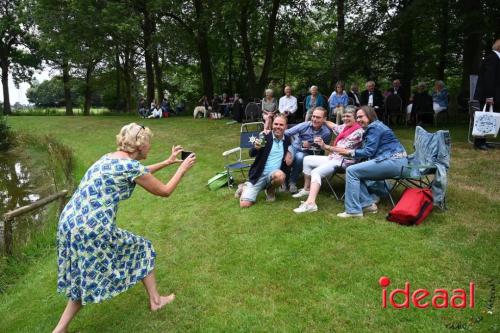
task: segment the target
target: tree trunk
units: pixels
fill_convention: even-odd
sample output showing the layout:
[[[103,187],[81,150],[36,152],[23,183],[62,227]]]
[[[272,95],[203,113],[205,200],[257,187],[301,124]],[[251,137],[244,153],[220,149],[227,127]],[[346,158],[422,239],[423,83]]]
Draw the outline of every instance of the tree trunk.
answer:
[[[121,95],[121,68],[120,63],[119,52],[117,48],[115,56],[116,70],[116,102],[115,109],[118,111],[123,111],[123,105]]]
[[[65,110],[66,115],[71,116],[73,115],[73,108],[71,94],[70,74],[69,73],[69,65],[67,60],[63,60],[62,67],[62,74],[64,94],[65,104],[66,112]]]
[[[439,61],[437,71],[437,78],[441,80],[445,80],[445,71],[447,64],[448,39],[449,17],[449,0],[440,0],[440,9],[439,32],[440,44],[439,57]]]
[[[249,97],[257,97],[256,86],[256,79],[251,51],[248,38],[248,1],[243,1],[241,5],[240,19],[238,24],[240,32],[241,39],[246,67],[247,73],[247,80]]]
[[[335,46],[332,72],[330,89],[334,90],[336,82],[337,81],[342,78],[343,73],[342,69],[343,65],[343,59],[342,55],[344,51],[345,22],[345,14],[344,10],[345,6],[344,0],[337,0],[337,34],[335,42]]]
[[[267,33],[265,59],[258,85],[259,93],[267,86],[268,82],[269,74],[272,66],[273,50],[274,41],[277,22],[277,16],[278,10],[280,6],[280,0],[273,0],[273,6],[272,8],[268,26],[269,26]]]
[[[86,72],[85,78],[84,97],[84,104],[83,115],[87,116],[90,115],[91,102],[92,94],[91,80],[92,76],[95,66],[96,65],[92,63],[87,67]]]
[[[155,100],[154,83],[153,59],[151,51],[151,39],[153,31],[152,30],[153,24],[151,20],[150,14],[147,8],[145,7],[143,12],[144,18],[143,27],[142,25],[144,36],[144,46],[145,57],[146,77],[146,81],[147,89],[146,87],[147,103],[149,108],[150,103]]]
[[[156,85],[158,100],[159,103],[161,103],[163,96],[163,92],[162,71],[162,67],[160,64],[158,52],[157,47],[157,45],[154,45],[152,52],[153,60],[154,71],[155,73]]]
[[[207,27],[205,22],[204,12],[201,0],[194,0],[194,5],[198,24],[197,31],[195,35],[196,43],[200,59],[201,68],[203,85],[203,91],[204,95],[210,98],[213,96],[213,83],[211,63],[211,58],[208,43]]]
[[[465,0],[462,5],[463,13],[463,23],[464,21],[463,29],[464,35],[463,56],[463,66],[461,87],[460,92],[465,96],[469,96],[469,75],[474,74],[478,74],[481,58],[481,43],[483,32],[481,26],[478,22],[481,22],[482,15],[481,10],[481,2],[474,0]]]
[[[204,94],[210,98],[213,96],[213,86],[212,73],[210,53],[208,48],[207,35],[203,32],[199,32],[197,36],[197,43],[198,51],[200,56],[203,86],[203,90]]]
[[[412,12],[410,11],[412,0],[401,1],[399,7],[397,31],[398,31],[398,35],[397,40],[399,53],[396,68],[396,72],[400,74],[401,88],[403,101],[408,101],[411,91],[411,81],[414,75],[413,44],[413,32],[414,28]]]
[[[233,89],[233,46],[232,39],[230,34],[228,34],[228,36],[227,40],[229,41],[227,46],[228,52],[228,80],[226,89],[227,89],[229,95],[232,96],[234,92]]]
[[[132,112],[132,55],[133,51],[128,47],[126,47],[124,53],[124,66],[123,64],[124,72],[123,70],[124,78],[125,100],[125,112],[129,113]]]
[[[9,62],[8,59],[0,59],[0,65],[2,72],[2,77],[3,97],[4,98],[3,103],[3,113],[6,114],[11,114],[11,110],[9,94],[8,79]]]

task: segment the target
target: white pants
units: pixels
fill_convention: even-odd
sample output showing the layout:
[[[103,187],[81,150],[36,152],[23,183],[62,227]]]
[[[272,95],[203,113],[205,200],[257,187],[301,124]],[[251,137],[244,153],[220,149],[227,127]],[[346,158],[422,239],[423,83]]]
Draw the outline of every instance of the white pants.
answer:
[[[445,108],[447,107],[441,106],[437,103],[433,103],[433,109],[436,114],[448,108]]]
[[[334,170],[342,164],[342,158],[335,158],[330,159],[329,156],[323,156],[309,155],[304,158],[303,163],[303,173],[306,175],[311,176],[311,182],[317,183],[321,185],[321,180],[323,177],[327,177],[333,174]]]

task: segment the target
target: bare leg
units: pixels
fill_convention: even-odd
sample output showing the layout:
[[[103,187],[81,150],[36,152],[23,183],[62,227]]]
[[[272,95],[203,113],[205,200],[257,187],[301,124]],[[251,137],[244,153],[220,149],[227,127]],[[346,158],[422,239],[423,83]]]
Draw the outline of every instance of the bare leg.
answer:
[[[320,184],[315,182],[313,182],[310,184],[310,188],[308,197],[305,203],[310,204],[315,204],[315,201],[320,189]]]
[[[69,300],[65,309],[56,327],[54,328],[53,333],[63,333],[67,332],[68,327],[73,318],[74,318],[80,309],[81,309],[82,305],[80,301],[77,301]]]
[[[311,183],[311,176],[309,175],[304,174],[304,190],[309,191]]]
[[[272,130],[272,124],[274,116],[271,114],[267,114],[263,116],[265,120],[265,122],[264,129],[271,130]]]
[[[142,281],[149,296],[150,302],[150,307],[151,311],[155,311],[160,309],[166,305],[172,302],[175,298],[175,294],[171,294],[167,296],[161,296],[157,291],[155,275],[154,270],[149,275],[145,277]]]

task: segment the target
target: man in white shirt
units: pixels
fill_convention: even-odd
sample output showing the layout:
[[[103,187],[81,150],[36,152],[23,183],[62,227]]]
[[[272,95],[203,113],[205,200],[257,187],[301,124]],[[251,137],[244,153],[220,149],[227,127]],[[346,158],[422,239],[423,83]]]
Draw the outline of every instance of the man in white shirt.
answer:
[[[286,87],[285,85],[284,91],[285,95],[280,98],[279,103],[279,112],[287,117],[288,121],[291,117],[297,110],[297,101],[296,97],[292,96],[291,93],[292,92],[291,87],[287,85]]]

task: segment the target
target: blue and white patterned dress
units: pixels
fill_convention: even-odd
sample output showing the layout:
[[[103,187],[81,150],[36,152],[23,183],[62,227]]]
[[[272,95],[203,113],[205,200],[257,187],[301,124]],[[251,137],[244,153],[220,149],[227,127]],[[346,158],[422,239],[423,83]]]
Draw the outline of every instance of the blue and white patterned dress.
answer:
[[[77,189],[60,216],[57,235],[58,253],[58,280],[57,289],[72,300],[80,300],[82,304],[97,303],[115,296],[131,287],[149,274],[154,268],[156,254],[150,241],[117,227],[115,221],[119,201],[130,198],[135,186],[134,179],[149,172],[139,161],[129,159],[113,158],[105,155],[88,169]]]

